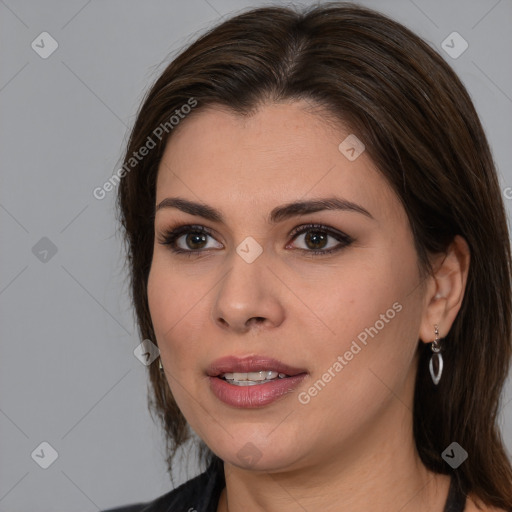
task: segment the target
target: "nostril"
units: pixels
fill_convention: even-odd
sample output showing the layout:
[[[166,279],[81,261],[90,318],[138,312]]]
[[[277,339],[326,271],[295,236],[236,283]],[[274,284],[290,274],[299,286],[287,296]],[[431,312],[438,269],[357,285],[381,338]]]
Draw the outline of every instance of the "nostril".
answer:
[[[265,318],[261,317],[254,317],[250,319],[249,319],[248,323],[252,321],[257,323],[261,323],[265,321]]]

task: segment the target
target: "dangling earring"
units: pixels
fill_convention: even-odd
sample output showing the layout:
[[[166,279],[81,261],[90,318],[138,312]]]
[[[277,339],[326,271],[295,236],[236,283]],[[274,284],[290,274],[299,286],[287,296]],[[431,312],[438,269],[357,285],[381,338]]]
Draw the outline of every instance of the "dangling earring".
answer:
[[[434,325],[435,335],[435,340],[432,342],[431,349],[433,353],[430,359],[429,364],[430,373],[434,384],[438,386],[439,380],[440,381],[443,369],[443,359],[441,353],[440,354],[441,349],[439,337],[438,325]],[[435,357],[437,360],[437,373],[434,372],[434,366],[433,361]]]
[[[164,369],[162,363],[161,358],[159,358],[159,368],[162,373],[164,372]]]

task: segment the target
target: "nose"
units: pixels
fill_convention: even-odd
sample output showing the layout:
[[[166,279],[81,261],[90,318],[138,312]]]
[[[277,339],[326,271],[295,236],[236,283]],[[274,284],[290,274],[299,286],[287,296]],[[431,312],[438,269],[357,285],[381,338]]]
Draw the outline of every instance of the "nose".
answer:
[[[268,263],[263,253],[258,259],[251,263],[244,261],[238,254],[234,253],[232,258],[231,267],[222,280],[217,291],[212,309],[213,321],[222,329],[240,334],[256,328],[275,328],[283,323],[285,316],[285,312],[282,299],[283,285],[274,275],[267,266]]]

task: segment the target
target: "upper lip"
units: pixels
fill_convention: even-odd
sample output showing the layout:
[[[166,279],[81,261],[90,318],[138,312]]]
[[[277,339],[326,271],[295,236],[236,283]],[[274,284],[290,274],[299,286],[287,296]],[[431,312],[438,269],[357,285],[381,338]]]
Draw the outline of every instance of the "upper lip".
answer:
[[[270,357],[256,355],[245,357],[228,356],[215,360],[207,369],[207,374],[211,377],[216,377],[225,373],[243,373],[256,372],[270,370],[290,376],[306,373],[306,369],[296,368]]]

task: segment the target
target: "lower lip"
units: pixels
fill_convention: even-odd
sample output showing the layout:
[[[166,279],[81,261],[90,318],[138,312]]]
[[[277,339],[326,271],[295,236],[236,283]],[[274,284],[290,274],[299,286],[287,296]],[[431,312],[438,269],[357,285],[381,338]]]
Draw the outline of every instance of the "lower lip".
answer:
[[[243,408],[255,408],[264,406],[273,402],[287,393],[294,391],[296,387],[300,384],[307,374],[303,373],[298,375],[281,379],[277,379],[271,382],[261,384],[245,386],[239,386],[229,383],[223,379],[216,377],[209,377],[210,387],[217,398],[226,404],[234,407]]]

